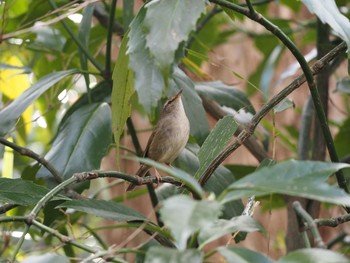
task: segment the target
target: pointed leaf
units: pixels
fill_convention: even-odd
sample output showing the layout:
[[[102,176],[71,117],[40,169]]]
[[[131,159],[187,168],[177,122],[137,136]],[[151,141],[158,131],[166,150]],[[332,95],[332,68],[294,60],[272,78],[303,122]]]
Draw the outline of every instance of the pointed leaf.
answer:
[[[273,166],[262,168],[244,178],[237,181],[228,187],[232,191],[224,196],[224,202],[253,195],[259,196],[273,193],[277,193],[307,198],[325,202],[349,206],[350,204],[350,195],[346,194],[343,190],[331,185],[327,184],[326,181],[330,175],[341,169],[350,167],[350,165],[341,163],[332,163],[313,161],[303,161],[289,160],[277,164]]]
[[[49,192],[49,189],[39,185],[32,183],[34,182],[19,179],[0,178],[0,203],[14,204],[21,205],[33,205],[37,203],[41,198]],[[65,197],[60,195],[56,195],[53,200],[70,200]]]
[[[185,195],[177,195],[165,200],[160,209],[160,214],[163,222],[170,230],[176,242],[175,242],[180,250],[184,250],[186,248],[187,240],[191,235],[201,229],[211,227],[221,214],[221,205],[215,201],[206,200],[196,201]]]
[[[197,250],[193,249],[188,249],[184,251],[179,251],[175,249],[168,248],[162,247],[156,247],[154,246],[149,249],[146,254],[145,263],[161,263],[165,262],[170,263],[182,263],[186,262],[197,263],[202,263],[203,261],[203,256],[201,252]]]
[[[275,262],[271,260],[265,256],[261,254],[243,247],[221,247],[219,248],[218,249],[219,253],[224,256],[224,257],[228,263],[249,263],[253,262],[266,263],[271,263]],[[302,262],[300,261],[295,261],[298,262]]]
[[[77,70],[67,70],[49,74],[42,78],[25,91],[17,98],[11,103],[0,111],[0,136],[6,135],[14,126],[18,119],[27,108],[41,95],[59,81],[63,78],[67,76],[72,74],[77,73]]]
[[[146,10],[145,8],[141,8],[139,12],[130,25],[130,31],[128,37],[128,45],[127,53],[129,56],[129,67],[133,70],[135,78],[134,80],[135,84],[135,89],[138,95],[139,101],[144,108],[148,115],[152,116],[152,110],[157,106],[158,102],[162,96],[162,92],[164,88],[164,79],[159,69],[155,65],[146,46],[146,39],[142,27],[144,21]]]
[[[73,209],[87,213],[93,215],[107,219],[119,221],[128,221],[139,220],[143,221],[148,219],[145,216],[134,210],[121,204],[111,201],[100,200],[92,199],[83,199],[81,200],[74,200],[65,202],[57,207],[58,208],[64,207]]]
[[[200,164],[200,167],[196,173],[194,177],[198,179],[202,174],[209,166],[211,163],[226,146],[234,134],[237,128],[238,128],[238,124],[237,124],[232,116],[225,116],[224,118],[218,121],[214,128],[206,139],[199,151],[198,156]]]
[[[222,106],[229,107],[237,111],[242,109],[255,115],[255,111],[253,106],[249,100],[246,94],[237,88],[225,84],[220,81],[211,81],[209,82],[195,82],[196,90],[200,95],[205,96],[212,100],[214,100]]]
[[[164,72],[169,71],[171,65],[174,61],[175,53],[180,43],[187,39],[191,31],[195,29],[196,22],[204,11],[205,13],[205,0],[172,0],[170,1],[163,0],[159,1],[154,1],[147,4],[147,11],[144,23],[147,31],[147,44],[155,60],[156,65]]]
[[[67,179],[77,172],[99,169],[101,160],[104,156],[111,142],[112,135],[111,128],[111,114],[109,105],[105,103],[99,104],[97,103],[84,106],[74,112],[62,125],[53,143],[52,147],[45,157],[56,169],[62,178]],[[38,172],[37,177],[43,177],[47,179],[52,178],[46,168],[42,167]]]
[[[294,251],[293,251],[287,255],[278,260],[276,263],[293,263],[297,262],[318,263],[348,263],[349,259],[343,255],[339,253],[330,250],[314,248],[310,249],[302,249]]]
[[[192,81],[180,68],[175,68],[173,75],[169,82],[170,88],[178,90],[183,89],[182,101],[188,118],[190,122],[190,134],[197,139],[198,143],[202,144],[209,132],[209,126],[205,111],[201,99],[196,92]]]
[[[129,57],[126,53],[127,43],[127,36],[125,36],[120,47],[118,57],[113,73],[113,87],[111,100],[112,104],[112,115],[113,127],[114,139],[116,146],[116,153],[117,169],[119,169],[119,152],[120,138],[124,130],[125,125],[127,120],[131,113],[131,105],[130,100],[134,92],[133,85],[133,76],[132,71],[128,69]]]
[[[198,237],[198,241],[201,247],[227,234],[231,234],[235,232],[247,232],[264,231],[263,227],[255,220],[249,216],[239,216],[227,221],[222,219],[215,222],[212,226],[207,228],[203,228],[200,232]]]

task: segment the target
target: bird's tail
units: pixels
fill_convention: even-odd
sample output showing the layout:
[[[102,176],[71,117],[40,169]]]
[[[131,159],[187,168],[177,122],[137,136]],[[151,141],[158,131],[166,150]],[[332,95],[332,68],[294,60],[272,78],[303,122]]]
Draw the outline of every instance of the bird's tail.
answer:
[[[151,167],[142,164],[136,174],[136,175],[140,177],[144,177],[150,168]],[[126,190],[126,191],[130,191],[134,189],[137,186],[133,184],[130,184]]]

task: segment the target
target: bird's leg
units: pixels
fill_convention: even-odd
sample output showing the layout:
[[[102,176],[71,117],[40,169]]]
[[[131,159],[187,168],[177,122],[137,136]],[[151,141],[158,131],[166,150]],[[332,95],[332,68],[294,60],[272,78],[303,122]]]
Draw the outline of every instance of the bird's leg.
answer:
[[[157,180],[157,186],[158,186],[161,180],[161,176],[157,170],[156,168],[155,171],[155,176]]]

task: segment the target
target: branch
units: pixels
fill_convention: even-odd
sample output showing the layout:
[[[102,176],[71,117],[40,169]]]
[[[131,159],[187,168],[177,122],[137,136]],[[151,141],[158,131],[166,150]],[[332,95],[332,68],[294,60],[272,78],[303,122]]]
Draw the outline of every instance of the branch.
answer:
[[[47,160],[31,150],[30,149],[19,146],[14,143],[11,142],[2,137],[0,137],[0,143],[6,146],[11,148],[15,151],[24,156],[30,157],[31,158],[35,160],[42,165],[52,174],[54,178],[58,183],[62,183],[62,178],[59,176],[57,171],[56,170]]]
[[[323,218],[315,219],[314,222],[319,226],[337,227],[339,225],[350,221],[350,214],[346,214],[341,216],[333,218]]]
[[[318,248],[326,248],[326,247],[323,241],[317,228],[317,224],[315,223],[313,219],[304,209],[298,201],[294,201],[296,202],[293,202],[293,207],[295,211],[299,218],[309,226],[310,230],[313,235],[315,243]]]
[[[255,129],[259,123],[268,113],[272,109],[280,102],[291,93],[302,85],[306,80],[304,75],[300,75],[291,83],[267,102],[256,115],[252,118],[252,120],[232,142],[215,158],[209,166],[207,170],[201,175],[199,181],[202,186],[207,182],[211,175],[222,162],[234,151],[241,146],[243,142],[247,140],[253,133]],[[311,68],[312,73],[315,75],[319,73],[326,65],[342,52],[345,52],[347,47],[345,42],[342,42],[321,59],[317,61]]]

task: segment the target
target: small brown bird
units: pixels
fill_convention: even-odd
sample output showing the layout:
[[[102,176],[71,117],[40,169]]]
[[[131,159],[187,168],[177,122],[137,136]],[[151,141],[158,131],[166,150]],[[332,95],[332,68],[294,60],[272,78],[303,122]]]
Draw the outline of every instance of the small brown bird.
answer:
[[[181,98],[182,90],[180,90],[176,95],[168,99],[162,109],[159,120],[149,139],[144,153],[144,157],[149,158],[155,161],[169,165],[180,153],[184,149],[189,137],[190,125],[183,106]],[[142,163],[136,174],[141,177],[145,176],[150,167]],[[126,191],[130,191],[135,188],[135,184],[130,184]]]

